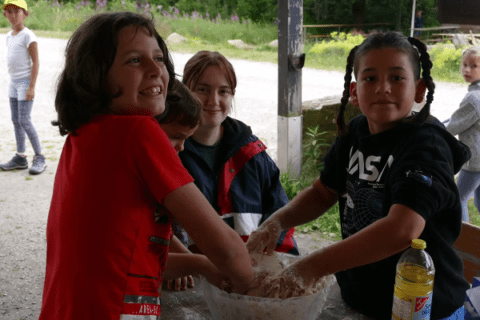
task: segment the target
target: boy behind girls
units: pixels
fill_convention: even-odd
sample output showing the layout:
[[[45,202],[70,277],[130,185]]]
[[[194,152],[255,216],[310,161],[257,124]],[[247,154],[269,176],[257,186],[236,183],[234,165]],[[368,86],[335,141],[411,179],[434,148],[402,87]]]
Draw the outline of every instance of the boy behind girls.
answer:
[[[180,80],[175,79],[175,85],[173,91],[167,95],[166,102],[166,111],[155,117],[158,122],[167,135],[170,141],[177,152],[182,151],[186,139],[192,135],[199,126],[201,107],[201,103]],[[172,236],[171,243],[169,248],[170,252],[179,253],[192,253],[182,244],[186,242],[187,236],[183,228],[178,228],[176,221],[172,221],[172,228],[176,235],[182,234],[184,238],[179,240],[175,235]],[[175,279],[166,279],[167,288],[170,290],[185,290],[187,286],[191,288],[194,286],[194,281],[192,276]],[[177,229],[181,229],[183,233],[177,232]],[[165,210],[165,208],[159,208],[159,210]]]
[[[155,117],[158,122],[167,135],[177,152],[183,151],[184,141],[193,134],[198,127],[200,119],[201,103],[180,80],[175,79],[175,84],[173,92],[168,94],[166,100],[166,111],[163,113]]]

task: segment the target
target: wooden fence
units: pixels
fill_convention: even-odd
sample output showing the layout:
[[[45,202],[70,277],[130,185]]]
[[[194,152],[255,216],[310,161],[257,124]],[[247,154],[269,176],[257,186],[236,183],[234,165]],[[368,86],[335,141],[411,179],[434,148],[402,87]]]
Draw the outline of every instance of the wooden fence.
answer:
[[[353,27],[360,28],[366,26],[386,26],[391,24],[389,23],[370,23],[368,24],[337,24],[315,25],[303,25],[303,36],[304,41],[310,38],[316,38],[314,39],[323,38],[329,38],[330,34],[311,35],[307,35],[307,28],[336,28],[340,33],[343,27],[344,28]]]

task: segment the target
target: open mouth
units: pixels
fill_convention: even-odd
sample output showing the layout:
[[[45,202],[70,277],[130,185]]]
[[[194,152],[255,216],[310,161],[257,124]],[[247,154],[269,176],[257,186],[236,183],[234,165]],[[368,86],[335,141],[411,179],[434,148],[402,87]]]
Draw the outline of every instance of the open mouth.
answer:
[[[161,88],[162,87],[152,87],[145,90],[138,92],[142,95],[149,96],[157,96],[162,94],[163,92]]]

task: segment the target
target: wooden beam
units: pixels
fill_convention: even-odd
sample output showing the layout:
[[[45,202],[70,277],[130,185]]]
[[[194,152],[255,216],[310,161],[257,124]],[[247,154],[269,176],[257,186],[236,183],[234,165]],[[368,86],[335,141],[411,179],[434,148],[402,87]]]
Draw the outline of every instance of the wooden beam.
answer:
[[[480,228],[474,225],[462,221],[462,230],[460,236],[454,244],[454,248],[459,256],[460,256],[464,263],[464,275],[467,280],[472,284],[473,277],[480,276]]]

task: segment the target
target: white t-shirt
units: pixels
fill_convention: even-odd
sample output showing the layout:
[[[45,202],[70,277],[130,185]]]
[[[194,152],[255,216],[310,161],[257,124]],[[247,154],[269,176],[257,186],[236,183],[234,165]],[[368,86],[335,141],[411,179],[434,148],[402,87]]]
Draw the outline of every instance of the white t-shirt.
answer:
[[[28,50],[29,47],[32,42],[37,42],[37,37],[31,30],[25,27],[17,34],[13,35],[13,31],[8,32],[6,37],[7,51],[7,55],[8,71],[10,75],[12,80],[22,79],[29,78],[31,73],[32,62]]]

